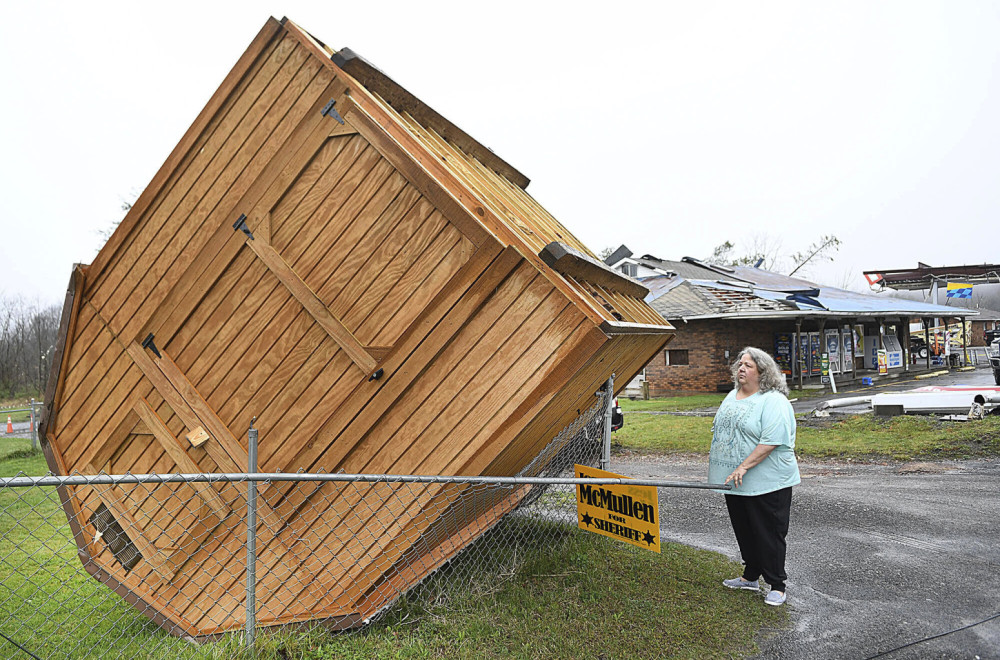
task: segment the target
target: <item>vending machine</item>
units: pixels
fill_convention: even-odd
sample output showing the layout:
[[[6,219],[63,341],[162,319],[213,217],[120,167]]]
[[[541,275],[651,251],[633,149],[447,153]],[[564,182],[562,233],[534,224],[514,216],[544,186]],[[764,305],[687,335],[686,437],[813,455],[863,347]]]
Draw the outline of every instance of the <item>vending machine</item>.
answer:
[[[808,346],[808,356],[809,368],[808,373],[812,376],[820,376],[822,372],[821,357],[823,351],[823,347],[820,332],[811,332],[807,334],[809,339]]]
[[[883,337],[884,344],[887,351],[888,365],[888,369],[898,369],[904,367],[903,356],[903,351],[897,336],[888,334]]]
[[[792,367],[794,358],[793,339],[794,335],[790,333],[776,333],[774,343],[774,358],[782,373],[788,376],[793,375]]]
[[[876,370],[878,367],[878,352],[880,344],[878,335],[864,335],[864,365],[866,369]]]
[[[831,373],[837,374],[842,372],[840,344],[840,339],[838,330],[825,330],[825,352],[827,352],[829,359],[829,366]]]
[[[856,349],[857,344],[855,340],[856,334],[850,326],[844,326],[842,361],[842,368],[845,373],[853,373],[854,369],[854,365],[852,357],[859,353]]]

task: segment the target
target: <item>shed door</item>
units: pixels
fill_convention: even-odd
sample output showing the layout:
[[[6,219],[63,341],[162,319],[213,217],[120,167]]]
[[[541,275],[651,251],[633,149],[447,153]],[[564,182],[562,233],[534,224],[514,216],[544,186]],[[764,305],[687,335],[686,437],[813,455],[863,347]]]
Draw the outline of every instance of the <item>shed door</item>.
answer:
[[[157,367],[149,376],[184,400],[231,461],[220,469],[243,469],[246,459],[245,432],[253,416],[259,417],[261,470],[295,470],[288,458],[296,456],[334,410],[354,390],[378,376],[381,364],[423,309],[470,258],[487,235],[475,224],[447,219],[429,197],[435,195],[430,180],[368,124],[356,128],[349,119],[343,122],[321,112],[322,103],[307,115],[186,270],[139,335],[131,350],[138,364]],[[351,104],[341,91],[336,108]]]

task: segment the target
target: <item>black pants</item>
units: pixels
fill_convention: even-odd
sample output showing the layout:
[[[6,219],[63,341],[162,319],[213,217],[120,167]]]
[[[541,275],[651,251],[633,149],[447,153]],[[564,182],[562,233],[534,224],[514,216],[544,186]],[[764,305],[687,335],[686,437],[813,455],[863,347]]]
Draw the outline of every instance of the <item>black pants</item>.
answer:
[[[772,590],[785,592],[785,579],[786,536],[788,531],[792,488],[788,487],[777,491],[755,496],[725,495],[730,518],[745,566],[743,578],[754,582],[762,575]]]

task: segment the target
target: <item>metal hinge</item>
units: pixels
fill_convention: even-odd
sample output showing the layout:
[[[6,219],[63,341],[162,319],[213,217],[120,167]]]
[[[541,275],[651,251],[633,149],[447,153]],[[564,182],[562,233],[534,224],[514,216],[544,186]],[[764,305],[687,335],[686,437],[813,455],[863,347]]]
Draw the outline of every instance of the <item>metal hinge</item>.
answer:
[[[143,340],[141,344],[143,348],[147,348],[153,352],[158,358],[162,358],[161,354],[158,350],[154,342],[154,334],[150,332],[144,340]]]
[[[252,240],[254,240],[254,236],[246,223],[246,214],[241,214],[233,226],[234,230],[240,230],[244,233]]]
[[[336,99],[331,99],[323,108],[321,111],[321,116],[331,116],[342,125],[346,124],[344,120],[334,107],[336,103]]]

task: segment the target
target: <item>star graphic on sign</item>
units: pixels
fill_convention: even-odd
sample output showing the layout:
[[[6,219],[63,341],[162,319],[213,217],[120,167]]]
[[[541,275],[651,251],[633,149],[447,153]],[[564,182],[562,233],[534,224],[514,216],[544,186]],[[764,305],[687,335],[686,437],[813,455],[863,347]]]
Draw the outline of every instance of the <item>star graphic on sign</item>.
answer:
[[[645,532],[643,537],[643,541],[647,543],[647,545],[651,545],[653,544],[655,540],[652,534],[649,531]]]
[[[582,522],[583,522],[589,527],[591,524],[593,519],[592,519],[590,515],[585,513],[582,517]]]

